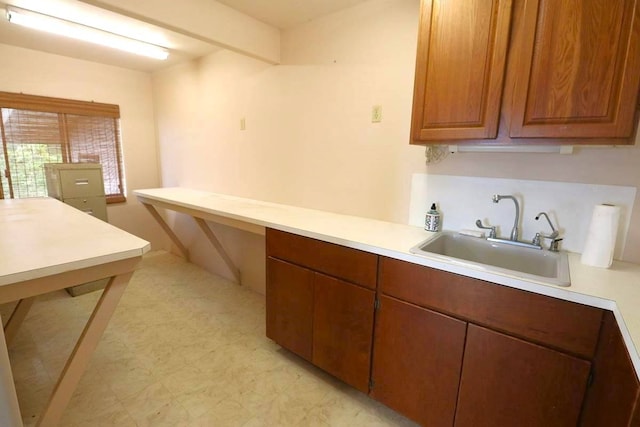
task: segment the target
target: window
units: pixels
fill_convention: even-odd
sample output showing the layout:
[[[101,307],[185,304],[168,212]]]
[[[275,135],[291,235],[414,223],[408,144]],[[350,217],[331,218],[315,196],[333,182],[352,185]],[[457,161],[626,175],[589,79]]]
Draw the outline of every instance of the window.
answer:
[[[106,194],[108,203],[125,201],[119,120],[119,107],[114,105],[3,92],[0,92],[0,134],[1,140],[0,171],[5,170],[0,176],[0,198],[16,198],[47,196],[46,182],[43,164],[48,163],[80,163],[85,162],[100,163],[102,167]]]

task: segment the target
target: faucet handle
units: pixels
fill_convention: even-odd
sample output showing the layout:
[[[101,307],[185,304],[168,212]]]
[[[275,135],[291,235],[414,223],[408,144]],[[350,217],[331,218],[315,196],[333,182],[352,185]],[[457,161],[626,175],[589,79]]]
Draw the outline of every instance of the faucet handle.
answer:
[[[496,238],[496,226],[485,226],[483,225],[481,220],[479,218],[475,223],[477,227],[481,229],[485,229],[490,230],[489,234],[489,238]]]
[[[559,250],[559,245],[563,238],[553,238],[548,249],[553,252],[558,252]]]
[[[541,246],[541,238],[542,234],[539,232],[537,232],[532,240],[532,244],[534,245]]]

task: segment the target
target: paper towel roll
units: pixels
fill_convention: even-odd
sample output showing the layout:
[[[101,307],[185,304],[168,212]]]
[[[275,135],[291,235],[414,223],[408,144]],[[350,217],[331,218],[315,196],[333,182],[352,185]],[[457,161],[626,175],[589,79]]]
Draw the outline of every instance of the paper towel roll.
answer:
[[[601,204],[594,207],[592,216],[585,243],[584,249],[581,258],[581,263],[587,265],[605,268],[611,267],[616,240],[620,213],[620,207],[608,204]]]

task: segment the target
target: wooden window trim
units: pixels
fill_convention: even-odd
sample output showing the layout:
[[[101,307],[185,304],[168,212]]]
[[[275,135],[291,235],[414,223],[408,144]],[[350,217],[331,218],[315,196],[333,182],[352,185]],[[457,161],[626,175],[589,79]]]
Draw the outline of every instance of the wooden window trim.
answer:
[[[22,93],[13,93],[0,91],[0,105],[6,108],[20,109],[47,112],[108,117],[120,118],[120,111],[118,105],[67,99],[24,94]]]

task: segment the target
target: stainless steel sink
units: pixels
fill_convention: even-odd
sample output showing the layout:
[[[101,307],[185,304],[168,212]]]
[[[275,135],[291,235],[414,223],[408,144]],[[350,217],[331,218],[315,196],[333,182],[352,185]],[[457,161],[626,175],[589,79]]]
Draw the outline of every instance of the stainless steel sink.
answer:
[[[500,274],[505,274],[519,278],[537,281],[562,286],[570,286],[570,280],[567,253],[563,252],[553,252],[515,246],[445,231],[440,233],[435,237],[422,242],[410,249],[411,253],[449,261],[453,258],[462,261],[470,267]]]

